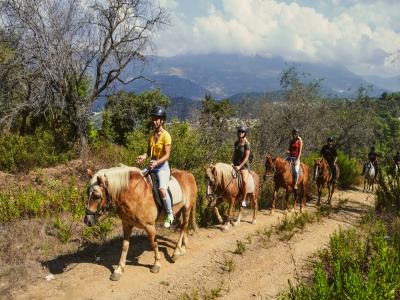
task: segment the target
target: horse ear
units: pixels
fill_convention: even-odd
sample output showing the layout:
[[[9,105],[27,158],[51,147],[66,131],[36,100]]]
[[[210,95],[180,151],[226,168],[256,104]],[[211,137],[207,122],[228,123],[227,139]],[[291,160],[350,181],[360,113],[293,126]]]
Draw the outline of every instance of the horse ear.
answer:
[[[97,183],[99,186],[104,185],[104,181],[103,177],[99,175],[98,177],[97,175]]]
[[[87,169],[87,176],[88,174],[89,178],[92,178],[94,175],[93,171],[91,169]]]

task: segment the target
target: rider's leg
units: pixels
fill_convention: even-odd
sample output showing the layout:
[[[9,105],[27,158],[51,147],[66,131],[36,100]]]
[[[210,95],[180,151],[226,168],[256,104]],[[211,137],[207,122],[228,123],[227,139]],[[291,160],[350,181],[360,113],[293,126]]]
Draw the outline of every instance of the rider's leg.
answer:
[[[330,167],[332,176],[332,180],[335,180],[336,178],[336,173],[337,171],[336,166],[335,164],[331,164]]]
[[[243,184],[243,188],[242,191],[243,193],[242,206],[245,207],[247,206],[246,201],[247,196],[247,192],[248,188],[247,189],[248,182],[249,170],[247,168],[243,168],[241,171],[242,180]]]
[[[164,227],[169,228],[171,225],[173,221],[173,211],[172,206],[171,199],[168,192],[167,191],[170,178],[170,172],[169,167],[167,164],[165,167],[161,167],[161,168],[157,170],[157,174],[159,181],[159,189],[160,195],[163,201],[164,206],[167,214],[165,219],[164,226]]]
[[[294,162],[295,166],[294,164],[294,189],[298,189],[298,183],[300,168],[300,160],[298,159],[297,158]]]

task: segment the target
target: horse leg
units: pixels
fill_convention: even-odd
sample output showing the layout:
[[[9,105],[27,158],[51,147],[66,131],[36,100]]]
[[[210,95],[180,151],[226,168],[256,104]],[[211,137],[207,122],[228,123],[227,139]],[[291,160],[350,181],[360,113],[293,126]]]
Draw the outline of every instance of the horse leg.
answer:
[[[239,208],[239,212],[238,217],[235,222],[232,223],[233,226],[239,226],[241,221],[242,215],[242,205],[240,205]]]
[[[293,189],[294,201],[293,207],[294,211],[296,209],[296,205],[298,200],[298,189]],[[299,207],[301,211],[301,205],[299,201]]]
[[[116,281],[120,280],[126,264],[126,259],[129,247],[130,236],[132,231],[133,226],[123,222],[122,224],[123,226],[123,235],[122,250],[120,259],[118,267],[114,271],[110,277],[111,280]]]
[[[307,193],[308,187],[307,183],[303,182],[302,185],[302,202],[300,212],[302,212],[303,208],[304,208],[306,199],[307,197]]]
[[[219,212],[218,206],[219,206],[222,201],[221,200],[217,200],[217,202],[214,207],[214,211],[219,223],[219,224],[223,224],[224,222]]]
[[[253,217],[252,224],[256,224],[256,219],[258,208],[258,204],[256,192],[255,191],[252,195],[253,214]]]
[[[274,211],[276,202],[276,198],[278,189],[275,185],[273,194],[272,198],[272,202],[271,213]]]
[[[364,177],[364,185],[363,192],[365,192],[366,186],[366,177]]]
[[[332,202],[333,195],[335,188],[335,182],[332,182],[330,196],[329,204],[331,205],[331,200]]]
[[[288,209],[288,201],[290,196],[290,192],[291,188],[290,185],[287,185],[286,187],[285,202],[285,211],[289,210]]]
[[[150,271],[153,273],[158,273],[160,269],[161,265],[160,263],[161,257],[160,253],[159,253],[157,240],[156,236],[156,232],[155,225],[147,225],[145,228],[146,231],[148,235],[150,243],[155,255],[155,260],[154,264],[151,268]]]
[[[229,200],[229,206],[227,214],[225,223],[223,227],[223,232],[225,232],[229,231],[230,223],[232,214],[234,207],[235,202],[235,198],[231,197]]]
[[[317,184],[317,196],[318,198],[317,202],[317,206],[321,205],[320,204],[320,201],[322,193],[322,186],[321,184]]]
[[[188,227],[190,214],[190,209],[184,208],[183,209],[182,214],[183,218],[182,219],[181,230],[180,235],[177,242],[172,259],[175,262],[179,257],[184,255],[186,251],[186,249],[187,235],[186,237],[187,232],[186,232]]]

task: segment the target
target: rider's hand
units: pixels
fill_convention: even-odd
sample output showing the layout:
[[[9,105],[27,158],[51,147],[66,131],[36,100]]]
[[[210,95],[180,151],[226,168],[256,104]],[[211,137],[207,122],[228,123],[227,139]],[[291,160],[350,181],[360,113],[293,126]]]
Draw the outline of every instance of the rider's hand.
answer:
[[[240,167],[238,166],[234,166],[234,169],[237,171],[241,170],[240,169]]]
[[[145,159],[145,156],[143,155],[138,156],[136,159],[136,161],[138,164],[142,164]]]
[[[149,164],[149,168],[152,169],[154,169],[157,165],[157,160],[151,160]]]

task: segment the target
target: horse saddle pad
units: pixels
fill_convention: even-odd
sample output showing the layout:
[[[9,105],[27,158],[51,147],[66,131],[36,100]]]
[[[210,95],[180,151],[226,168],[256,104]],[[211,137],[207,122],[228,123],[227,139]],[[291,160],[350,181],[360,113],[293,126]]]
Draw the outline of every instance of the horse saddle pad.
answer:
[[[251,173],[248,177],[247,192],[248,193],[254,193],[255,191],[255,186],[254,179]]]
[[[179,183],[176,179],[175,177],[171,176],[170,179],[168,187],[168,192],[172,201],[173,206],[183,201],[183,195],[181,187]],[[153,195],[159,206],[163,207],[164,206],[161,199],[159,195],[158,187],[159,187],[157,175],[153,173],[149,173],[151,174],[148,177],[153,189]]]

